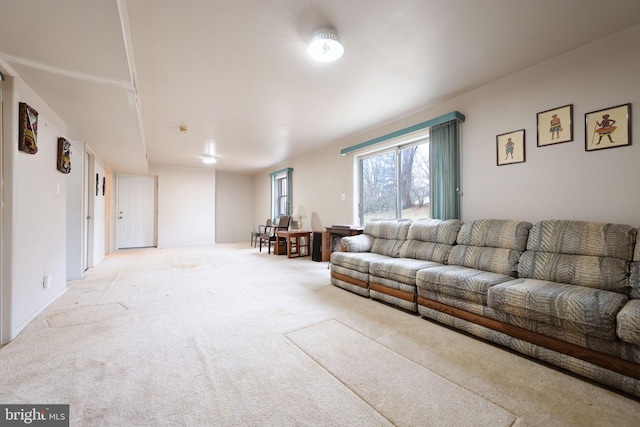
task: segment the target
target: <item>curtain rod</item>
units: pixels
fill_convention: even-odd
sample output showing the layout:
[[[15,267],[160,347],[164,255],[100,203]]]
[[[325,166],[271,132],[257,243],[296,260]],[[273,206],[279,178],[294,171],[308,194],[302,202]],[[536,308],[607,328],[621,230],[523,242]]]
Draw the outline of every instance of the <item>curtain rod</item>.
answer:
[[[340,151],[340,154],[344,156],[348,153],[373,145],[410,133],[454,120],[458,120],[464,123],[465,117],[462,113],[455,111],[417,124],[364,142],[345,148]]]
[[[292,172],[293,170],[293,168],[289,167],[287,168],[281,169],[277,171],[269,173],[269,176],[273,176],[286,172]]]

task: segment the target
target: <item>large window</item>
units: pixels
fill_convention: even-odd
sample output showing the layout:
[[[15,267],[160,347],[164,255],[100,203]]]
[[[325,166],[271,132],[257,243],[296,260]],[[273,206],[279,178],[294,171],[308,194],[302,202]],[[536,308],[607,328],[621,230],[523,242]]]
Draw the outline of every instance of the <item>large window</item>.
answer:
[[[429,146],[428,139],[426,138],[407,145],[403,145],[360,157],[360,215],[361,223],[365,223],[372,219],[379,218],[430,218]]]
[[[460,198],[462,193],[460,187],[460,131],[459,124],[466,119],[460,112],[456,111],[401,129],[340,150],[341,155],[358,152],[355,158],[357,163],[359,203],[353,210],[362,225],[373,218],[422,218],[455,219],[460,218]]]

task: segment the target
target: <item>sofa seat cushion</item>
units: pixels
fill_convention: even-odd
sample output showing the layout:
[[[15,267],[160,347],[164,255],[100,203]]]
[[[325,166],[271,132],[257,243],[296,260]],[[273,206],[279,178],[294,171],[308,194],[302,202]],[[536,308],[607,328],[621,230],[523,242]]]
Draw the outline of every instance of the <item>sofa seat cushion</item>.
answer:
[[[368,274],[371,262],[386,259],[392,259],[392,258],[384,255],[368,252],[358,252],[354,253],[350,252],[333,252],[330,259],[332,266],[334,265]]]
[[[376,260],[370,262],[369,273],[372,276],[395,280],[404,283],[412,285],[416,285],[416,274],[419,270],[444,265],[438,262],[406,258],[392,258],[390,259]]]
[[[617,316],[617,334],[620,339],[631,344],[640,345],[640,300],[635,299],[628,302],[620,311]]]
[[[416,276],[416,283],[419,288],[427,288],[432,291],[452,296],[474,303],[487,305],[487,293],[489,288],[495,285],[512,280],[511,276],[455,265],[449,265],[447,266],[436,267],[420,270]]]
[[[520,278],[491,287],[488,292],[488,306],[496,310],[501,310],[508,313],[579,332],[603,339],[616,339],[616,315],[629,299],[624,295],[605,290],[534,279]]]

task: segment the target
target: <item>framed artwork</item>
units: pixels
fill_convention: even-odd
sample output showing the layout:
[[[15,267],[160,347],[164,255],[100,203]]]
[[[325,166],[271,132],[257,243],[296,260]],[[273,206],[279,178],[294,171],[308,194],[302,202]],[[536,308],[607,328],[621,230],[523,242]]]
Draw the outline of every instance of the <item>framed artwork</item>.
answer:
[[[96,184],[95,188],[96,196],[99,196],[99,192],[100,178],[98,173],[96,173]]]
[[[70,161],[71,149],[70,151],[71,146],[70,142],[64,138],[60,137],[58,139],[57,168],[61,172],[65,174],[70,173],[71,168]]]
[[[38,150],[37,143],[38,112],[27,104],[20,101],[19,106],[19,150],[31,154],[36,154]]]
[[[617,106],[591,112],[585,114],[585,151],[592,151],[631,145],[631,103]]]
[[[497,154],[497,166],[525,162],[525,129],[519,130],[499,135],[496,136]]]
[[[537,114],[537,146],[539,147],[561,143],[573,141],[573,104],[568,105],[541,112]]]

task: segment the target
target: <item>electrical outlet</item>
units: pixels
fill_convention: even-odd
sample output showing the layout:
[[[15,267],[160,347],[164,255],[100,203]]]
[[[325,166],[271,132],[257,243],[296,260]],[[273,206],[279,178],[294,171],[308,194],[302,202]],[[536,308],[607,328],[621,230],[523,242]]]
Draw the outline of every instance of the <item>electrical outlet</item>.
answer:
[[[346,194],[341,194],[341,201],[346,201]]]

